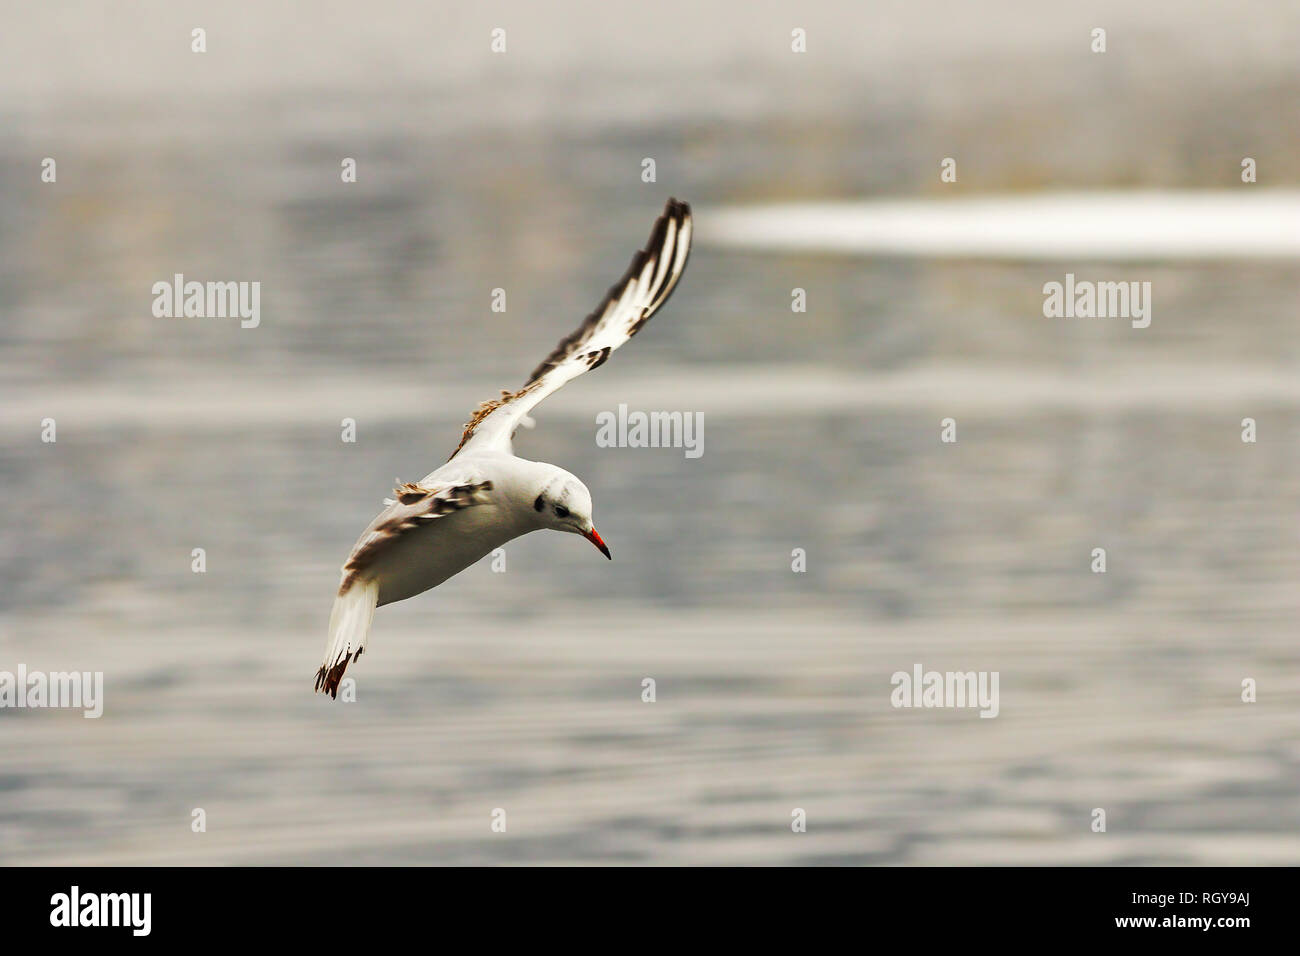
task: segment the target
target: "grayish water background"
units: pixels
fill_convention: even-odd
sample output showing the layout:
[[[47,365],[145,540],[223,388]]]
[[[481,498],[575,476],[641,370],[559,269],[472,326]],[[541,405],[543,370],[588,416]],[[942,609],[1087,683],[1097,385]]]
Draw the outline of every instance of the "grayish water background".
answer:
[[[1265,186],[1298,183],[1295,52],[1300,16],[1292,5],[1100,5],[1072,14],[1007,2],[969,4],[707,7],[670,3],[634,13],[570,2],[567,17],[506,5],[483,13],[410,3],[325,7],[308,21],[278,3],[242,11],[143,3],[130,17],[88,4],[9,9],[0,43],[0,470],[7,504],[0,512],[0,669],[104,670],[106,715],[0,710],[0,860],[9,863],[840,863],[1300,863],[1296,618],[1299,281],[1293,263],[992,263],[738,254],[709,246],[709,208],[755,201],[939,195],[938,158],[956,155],[964,193],[1103,188],[1231,188],[1243,154],[1257,158]],[[380,611],[352,705],[310,694],[339,563],[396,476],[414,480],[447,456],[472,405],[520,379],[619,275],[669,193],[696,205],[699,244],[674,302],[612,363],[545,404],[518,451],[567,466],[591,485],[612,565],[576,539],[536,535],[509,545],[506,575],[479,565],[430,594]],[[1066,273],[1153,282],[1154,323],[1045,321],[1041,285]],[[889,675],[924,667],[1001,671],[1001,715],[891,709]],[[150,285],[173,275],[262,282],[262,325],[152,317]],[[705,454],[595,447],[593,417],[618,404],[705,412]],[[1086,53],[1092,25],[1110,29],[1110,53]],[[809,29],[809,55],[787,52],[791,25]],[[508,28],[508,56],[487,53],[488,29]],[[208,27],[209,54],[187,52],[192,25]],[[359,159],[360,183],[339,184],[341,157]],[[337,440],[342,416],[359,419],[358,444]],[[58,159],[59,183],[38,182],[41,157]],[[1260,421],[1259,444],[1239,442],[1242,417]],[[944,416],[959,420],[957,445],[937,441]],[[1109,573],[1088,573],[1095,546],[1109,549]],[[1260,703],[1239,703],[1242,678],[1259,681]],[[794,286],[809,290],[808,314],[788,311]],[[38,441],[44,416],[58,418],[58,444]],[[657,158],[659,183],[638,181],[643,156]],[[1091,808],[1107,808],[1108,833],[1089,832]],[[488,831],[492,808],[508,810],[508,834]],[[790,833],[791,808],[808,811],[809,833]],[[508,313],[489,312],[492,288],[508,289]],[[808,574],[789,572],[794,547],[808,549]],[[207,549],[208,573],[190,573],[191,548]],[[208,833],[190,833],[192,808],[207,810]],[[645,676],[658,680],[658,703],[639,701]]]

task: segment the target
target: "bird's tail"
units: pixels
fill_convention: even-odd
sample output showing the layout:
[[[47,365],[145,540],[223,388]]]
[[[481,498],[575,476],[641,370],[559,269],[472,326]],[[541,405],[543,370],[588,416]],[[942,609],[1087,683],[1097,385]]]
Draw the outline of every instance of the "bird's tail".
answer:
[[[361,578],[353,581],[350,586],[336,597],[330,617],[328,645],[323,663],[316,675],[315,689],[336,698],[339,685],[348,664],[359,657],[365,649],[374,611],[378,602],[379,586],[377,581]]]

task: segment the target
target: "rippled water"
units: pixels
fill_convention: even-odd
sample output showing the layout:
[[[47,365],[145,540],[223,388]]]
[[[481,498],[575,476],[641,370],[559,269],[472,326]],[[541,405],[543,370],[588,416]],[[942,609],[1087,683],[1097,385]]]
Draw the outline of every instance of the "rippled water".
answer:
[[[132,91],[100,116],[59,98],[34,109],[8,96],[0,152],[0,468],[7,506],[0,510],[0,669],[104,670],[105,716],[0,709],[0,859],[9,863],[1298,863],[1296,675],[1300,403],[1296,328],[1300,280],[1285,261],[928,260],[730,249],[710,237],[710,211],[773,200],[932,196],[938,155],[963,156],[961,188],[1225,188],[1243,137],[1294,185],[1296,152],[1267,105],[1293,89],[1228,39],[1259,108],[1222,111],[1233,89],[1180,90],[1052,74],[1044,89],[941,95],[936,85],[876,99],[847,79],[742,109],[756,65],[716,74],[695,102],[651,112],[640,87],[606,65],[607,87],[558,73],[538,85],[528,118],[492,114],[511,81],[467,87],[445,120],[412,88],[252,96],[214,92],[203,110]],[[537,534],[510,544],[504,575],[481,563],[432,593],[379,611],[353,704],[311,695],[338,565],[396,477],[415,479],[446,458],[471,407],[522,378],[619,275],[669,193],[696,205],[699,244],[676,297],[627,350],[544,405],[517,450],[567,467],[590,484],[612,565],[579,540]],[[1067,273],[1153,283],[1154,322],[1043,319],[1041,287]],[[150,286],[174,275],[262,282],[262,323],[152,317]],[[890,707],[891,674],[924,668],[1000,672],[1000,715]],[[618,406],[703,412],[705,450],[597,448],[594,416]],[[1063,109],[1092,135],[1052,138]],[[340,157],[360,156],[360,182],[339,184]],[[1031,22],[1019,69],[1040,69],[1034,30]],[[35,178],[43,155],[59,157],[56,187]],[[947,70],[970,81],[985,71],[951,54]],[[658,183],[638,181],[643,157],[658,157]],[[58,420],[57,444],[38,440],[44,417]],[[1107,573],[1090,573],[1092,548],[1107,548]],[[1257,419],[1259,442],[1241,443],[1242,418]],[[1240,702],[1242,679],[1258,681],[1259,703]],[[358,420],[358,442],[340,442],[342,418]],[[807,810],[808,833],[790,832],[793,808]],[[956,419],[958,442],[939,442],[943,418]],[[790,312],[793,288],[807,290],[808,312]],[[507,834],[488,829],[496,807],[508,811]],[[507,312],[490,311],[492,289],[507,289]],[[1107,833],[1090,832],[1095,807],[1107,809]],[[190,572],[194,547],[206,549],[207,573]],[[195,807],[207,811],[207,833],[190,832]],[[807,552],[807,573],[791,573],[793,549]]]

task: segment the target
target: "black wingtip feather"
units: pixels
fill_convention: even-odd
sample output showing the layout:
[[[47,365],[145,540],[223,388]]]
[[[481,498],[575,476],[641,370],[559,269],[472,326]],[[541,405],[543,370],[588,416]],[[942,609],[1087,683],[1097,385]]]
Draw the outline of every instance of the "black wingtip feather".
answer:
[[[564,360],[585,340],[604,312],[610,300],[618,297],[628,282],[640,274],[648,258],[663,248],[669,221],[675,221],[678,228],[675,236],[680,237],[682,224],[691,216],[690,205],[671,196],[654,225],[645,247],[637,252],[622,277],[609,288],[597,307],[574,332],[562,340],[547,358],[534,370],[525,383],[525,387],[536,381],[550,369]],[[675,288],[675,283],[669,291],[651,310],[656,312],[668,299]],[[645,315],[629,332],[634,336],[650,315]],[[672,281],[673,271],[671,267],[665,274],[665,281]],[[667,254],[676,257],[676,240],[673,247]],[[686,260],[677,275],[685,271]]]

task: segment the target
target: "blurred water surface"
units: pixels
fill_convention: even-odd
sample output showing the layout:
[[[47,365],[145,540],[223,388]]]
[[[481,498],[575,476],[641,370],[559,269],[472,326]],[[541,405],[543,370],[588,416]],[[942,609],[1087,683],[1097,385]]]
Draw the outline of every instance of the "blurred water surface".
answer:
[[[1286,261],[981,261],[762,253],[711,243],[709,210],[777,200],[933,197],[941,156],[961,156],[960,191],[1232,188],[1241,155],[1256,155],[1274,185],[1296,185],[1296,129],[1276,109],[1294,100],[1294,12],[1278,4],[1272,29],[1226,11],[1111,7],[1112,60],[1054,60],[1090,23],[1009,1],[957,29],[890,7],[875,15],[833,3],[810,14],[826,38],[843,17],[879,56],[865,64],[839,39],[799,77],[756,44],[788,50],[788,17],[765,7],[731,30],[723,12],[701,12],[680,47],[665,33],[618,33],[627,57],[608,53],[596,4],[569,4],[575,20],[548,26],[518,7],[520,57],[504,77],[448,34],[487,35],[470,14],[422,25],[426,57],[405,51],[391,7],[359,31],[321,19],[280,61],[270,54],[287,9],[275,3],[226,30],[195,79],[183,55],[127,70],[102,58],[152,48],[125,24],[68,23],[68,74],[45,71],[20,49],[0,88],[0,387],[2,391],[0,669],[104,670],[106,714],[0,710],[0,859],[7,863],[1298,863],[1297,612],[1300,278]],[[591,486],[613,564],[577,540],[537,534],[509,545],[504,575],[481,563],[429,595],[380,610],[351,705],[310,694],[339,564],[392,482],[418,478],[447,457],[472,406],[522,378],[619,275],[670,193],[695,204],[699,243],[674,301],[627,350],[544,405],[516,450],[570,468]],[[1153,283],[1154,322],[1043,319],[1041,287],[1067,273]],[[924,668],[1001,672],[1001,715],[890,707],[890,674]],[[150,286],[174,275],[262,282],[262,321],[153,318]],[[594,415],[619,405],[704,413],[704,451],[597,448]],[[57,16],[33,12],[24,44],[53,56]],[[38,182],[41,157],[58,158],[58,184]],[[359,182],[339,183],[343,156],[358,158]],[[38,441],[43,417],[58,419],[58,443]],[[1259,704],[1240,703],[1242,679],[1259,681]],[[193,7],[162,20],[186,37]],[[1108,549],[1107,574],[1089,572],[1092,548]],[[957,420],[957,444],[939,442],[940,419]],[[642,158],[657,158],[658,183],[639,181]],[[1239,440],[1244,416],[1259,422],[1258,444]],[[493,808],[508,810],[508,833],[489,832]],[[1108,833],[1090,832],[1092,808],[1108,810]],[[358,442],[339,441],[342,418],[358,420]],[[808,811],[809,833],[790,832],[794,807]],[[790,312],[793,288],[807,290],[808,312]],[[490,311],[492,289],[507,289],[507,312]],[[207,811],[207,833],[190,832],[193,808]],[[206,549],[207,573],[190,572],[194,547]],[[807,573],[790,572],[794,548],[806,549]],[[641,702],[643,678],[657,681],[657,702]]]

